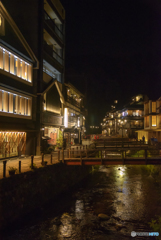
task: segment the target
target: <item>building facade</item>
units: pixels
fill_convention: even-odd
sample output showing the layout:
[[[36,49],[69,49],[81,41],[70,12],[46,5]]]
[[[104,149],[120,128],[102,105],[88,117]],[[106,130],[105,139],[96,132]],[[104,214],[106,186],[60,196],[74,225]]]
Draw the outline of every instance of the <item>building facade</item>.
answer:
[[[136,137],[136,130],[143,129],[144,127],[144,119],[143,115],[144,107],[144,100],[147,100],[147,96],[145,96],[141,94],[132,97],[130,102],[123,107],[122,109],[118,109],[117,104],[115,108],[114,104],[113,107],[111,111],[107,112],[102,124],[102,134],[109,136],[113,136],[118,135],[124,137],[129,137],[133,138]]]
[[[65,83],[63,86],[63,92],[65,101],[64,108],[64,138],[66,142],[67,145],[79,143],[81,143],[83,136],[86,132],[85,121],[87,113],[87,111],[85,108],[85,96],[77,89],[70,83]]]
[[[22,1],[14,0],[11,2],[4,1],[8,10],[20,29],[26,40],[29,44],[37,59],[38,59],[39,65],[37,69],[35,69],[35,83],[36,105],[36,110],[33,112],[36,116],[36,129],[35,127],[36,134],[35,139],[36,151],[32,154],[41,154],[44,136],[49,135],[49,137],[53,137],[55,142],[55,136],[59,134],[59,131],[63,124],[62,103],[60,95],[60,91],[62,91],[62,85],[64,82],[64,63],[65,41],[65,11],[59,0],[37,0],[29,2],[26,0]]]
[[[137,131],[138,135],[138,140],[142,140],[143,135],[145,137],[145,141],[146,143],[150,143],[150,139],[153,138],[157,138],[158,141],[161,142],[161,98],[157,99],[159,100],[151,100],[145,101],[144,106],[144,129],[139,131]]]
[[[32,154],[35,146],[34,138],[36,131],[36,110],[37,98],[35,70],[39,67],[39,62],[28,43],[16,24],[3,4],[0,1],[0,159],[17,156],[25,154]]]
[[[1,36],[0,41],[0,72],[1,76],[0,85],[0,117],[4,116],[0,119],[3,123],[1,128],[2,134],[0,142],[4,142],[3,147],[3,151],[10,152],[11,156],[11,150],[6,150],[5,144],[12,146],[11,142],[16,140],[19,147],[16,154],[35,154],[39,155],[44,150],[45,142],[49,145],[56,145],[56,141],[62,131],[66,128],[70,129],[74,128],[78,130],[78,142],[81,142],[81,136],[85,131],[84,96],[75,87],[70,84],[65,84],[64,74],[65,68],[65,10],[59,0],[49,0],[21,1],[17,0],[9,1],[2,0],[0,7],[0,32]],[[8,153],[3,153],[2,156],[8,156]],[[6,135],[12,129],[10,136]],[[68,124],[66,121],[68,114]]]

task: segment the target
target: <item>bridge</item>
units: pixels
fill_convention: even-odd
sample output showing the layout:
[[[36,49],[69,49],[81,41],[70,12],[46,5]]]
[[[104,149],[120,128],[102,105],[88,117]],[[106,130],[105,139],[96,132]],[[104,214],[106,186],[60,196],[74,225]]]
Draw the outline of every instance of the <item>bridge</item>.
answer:
[[[150,146],[146,144],[140,143],[129,143],[131,142],[125,143],[113,143],[107,144],[105,142],[101,143],[95,143],[91,146],[89,146],[94,148],[83,149],[81,147],[77,147],[61,151],[61,159],[59,153],[58,160],[67,165],[123,165],[134,165],[161,164],[161,158],[160,149],[155,147],[156,146]]]

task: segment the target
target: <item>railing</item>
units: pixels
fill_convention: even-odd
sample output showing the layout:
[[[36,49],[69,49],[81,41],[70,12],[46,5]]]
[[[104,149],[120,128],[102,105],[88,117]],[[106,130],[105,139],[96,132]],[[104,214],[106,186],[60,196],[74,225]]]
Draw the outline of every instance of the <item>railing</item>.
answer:
[[[62,65],[64,64],[64,60],[53,50],[52,45],[48,45],[44,40],[44,50],[52,57],[56,60]]]
[[[93,144],[94,144],[95,148],[101,147],[105,148],[112,147],[119,148],[122,147],[120,148],[124,147],[122,148],[129,147],[127,148],[131,147],[135,148],[136,147],[144,147],[148,148],[148,145],[146,144],[142,141],[127,141],[123,139],[120,138],[120,141],[108,142],[110,141],[101,140],[101,139],[97,141],[96,139]]]
[[[147,149],[135,149],[135,153],[133,150],[127,150],[123,149],[119,150],[108,149],[100,150],[92,149],[88,149],[84,150],[71,148],[65,151],[62,151],[62,156],[61,160],[64,164],[69,165],[119,165],[130,164],[134,165],[161,164],[161,153],[159,150]]]
[[[57,152],[53,152],[52,154],[48,154],[46,155],[42,154],[41,156],[32,156],[20,158],[15,159],[11,159],[11,158],[6,160],[0,161],[0,178],[1,178],[9,177],[9,171],[10,167],[15,168],[17,169],[16,173],[21,173],[31,171],[32,169],[34,170],[45,165],[47,161],[47,165],[51,165],[59,162],[60,160],[61,155],[60,151]]]
[[[94,144],[90,144],[92,145],[73,146],[66,150],[60,150],[51,154],[44,155],[43,152],[41,156],[32,156],[25,158],[21,160],[20,159],[12,160],[5,160],[0,162],[0,178],[4,178],[9,176],[8,169],[9,171],[9,167],[16,167],[19,174],[25,172],[38,169],[40,167],[45,167],[47,162],[47,166],[61,162],[68,165],[112,165],[131,164],[135,165],[154,164],[161,164],[161,150],[157,149],[152,149],[144,147],[140,147],[132,148],[133,147],[125,148],[120,148],[116,149],[112,148],[96,149]]]
[[[64,40],[64,36],[60,29],[57,27],[55,23],[45,11],[44,14],[45,20],[49,25],[50,26],[52,27],[52,31],[53,29],[54,31],[61,40]]]
[[[79,108],[80,108],[80,103],[76,101],[76,100],[71,97],[67,95],[67,101],[73,105],[74,105]]]

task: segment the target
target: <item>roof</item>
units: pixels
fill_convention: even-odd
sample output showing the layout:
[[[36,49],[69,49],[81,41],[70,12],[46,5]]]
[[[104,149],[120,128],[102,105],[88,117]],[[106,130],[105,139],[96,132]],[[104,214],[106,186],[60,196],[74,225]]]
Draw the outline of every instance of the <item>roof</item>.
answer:
[[[36,65],[35,69],[38,69],[39,67],[39,62],[37,58],[33,52],[29,45],[20,31],[16,24],[11,17],[4,6],[0,0],[0,14],[1,12],[3,16],[6,20],[7,19],[8,22],[12,28],[18,39],[19,39],[23,46],[26,50],[33,61],[33,62],[37,64]]]
[[[73,89],[74,90],[80,95],[84,97],[84,94],[83,94],[74,86],[70,83],[64,83],[64,85]]]

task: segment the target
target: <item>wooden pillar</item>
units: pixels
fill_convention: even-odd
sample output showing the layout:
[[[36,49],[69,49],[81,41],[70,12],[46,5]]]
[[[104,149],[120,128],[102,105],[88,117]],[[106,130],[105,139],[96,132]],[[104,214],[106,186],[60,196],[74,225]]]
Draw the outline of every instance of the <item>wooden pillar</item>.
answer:
[[[19,161],[19,173],[21,173],[21,161]]]
[[[71,158],[71,149],[69,149],[69,158]]]
[[[82,167],[82,152],[80,150],[80,161]]]
[[[64,150],[62,150],[62,163],[64,163]]]
[[[101,152],[101,165],[103,165],[102,154],[102,149]]]
[[[44,165],[44,153],[42,153],[42,165]]]
[[[124,164],[124,151],[122,151],[122,156],[123,166]]]
[[[105,139],[104,141],[104,149],[105,147]]]
[[[147,166],[147,149],[145,149],[145,162]]]
[[[69,158],[69,149],[67,149],[67,158]]]
[[[60,149],[58,152],[58,161],[60,161]]]
[[[35,156],[31,155],[31,170],[33,167],[33,161],[34,157]]]
[[[86,158],[88,158],[88,152],[86,148]]]
[[[52,163],[52,152],[51,154],[51,165]]]
[[[86,144],[86,148],[87,150],[87,146]]]
[[[7,160],[3,161],[3,178],[7,177],[6,176],[6,165],[7,161],[5,161]]]

